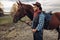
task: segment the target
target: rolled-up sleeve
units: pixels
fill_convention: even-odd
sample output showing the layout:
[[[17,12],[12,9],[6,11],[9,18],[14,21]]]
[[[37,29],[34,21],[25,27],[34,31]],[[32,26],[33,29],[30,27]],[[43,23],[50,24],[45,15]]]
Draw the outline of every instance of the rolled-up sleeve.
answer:
[[[37,30],[38,31],[39,31],[43,28],[44,24],[44,20],[45,16],[42,12],[39,16],[39,23],[36,28]]]

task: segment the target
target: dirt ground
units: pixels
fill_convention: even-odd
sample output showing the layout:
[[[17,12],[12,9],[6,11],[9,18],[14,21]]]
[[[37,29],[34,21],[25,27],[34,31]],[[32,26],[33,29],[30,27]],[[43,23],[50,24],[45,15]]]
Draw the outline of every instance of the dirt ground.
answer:
[[[13,24],[8,24],[0,25],[0,40],[33,40],[33,35],[32,31],[31,26],[28,25],[24,23],[19,21],[19,22],[15,24],[11,23]],[[58,32],[55,30],[45,30],[44,28],[43,35],[43,40],[57,40],[58,36]]]

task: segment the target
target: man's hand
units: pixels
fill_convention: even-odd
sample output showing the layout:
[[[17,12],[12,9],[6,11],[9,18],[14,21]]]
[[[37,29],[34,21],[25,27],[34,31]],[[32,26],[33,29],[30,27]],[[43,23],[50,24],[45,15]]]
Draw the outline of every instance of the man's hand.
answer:
[[[37,30],[36,29],[32,29],[32,32],[36,32]]]

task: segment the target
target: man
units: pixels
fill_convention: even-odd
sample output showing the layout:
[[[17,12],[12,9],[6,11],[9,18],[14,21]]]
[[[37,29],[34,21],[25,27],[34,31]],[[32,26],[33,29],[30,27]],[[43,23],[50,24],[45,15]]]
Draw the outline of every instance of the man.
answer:
[[[33,3],[34,7],[34,16],[32,26],[32,28],[34,40],[43,40],[43,32],[44,20],[45,16],[43,12],[42,11],[41,4],[38,2],[37,1],[34,5]]]

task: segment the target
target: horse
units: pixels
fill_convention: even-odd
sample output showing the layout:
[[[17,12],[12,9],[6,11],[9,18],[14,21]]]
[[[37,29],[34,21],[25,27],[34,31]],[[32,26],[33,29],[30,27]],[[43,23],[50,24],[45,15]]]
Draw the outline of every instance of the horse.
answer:
[[[32,22],[33,18],[34,11],[32,6],[28,4],[24,4],[19,1],[19,3],[17,1],[18,6],[19,4],[18,9],[19,8],[15,14],[13,19],[13,23],[17,23],[19,19],[20,20],[22,17],[27,16],[31,19]],[[58,36],[58,40],[60,39],[60,27],[59,29],[60,21],[60,12],[56,12],[52,14],[51,19],[48,24],[48,28],[51,30],[52,29],[56,29],[58,31],[59,35]]]

